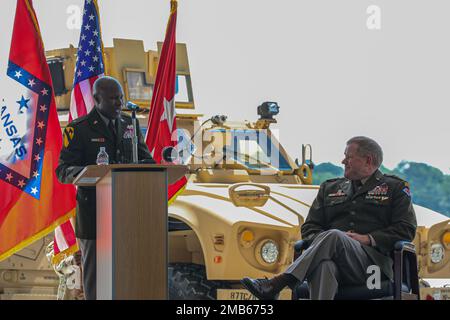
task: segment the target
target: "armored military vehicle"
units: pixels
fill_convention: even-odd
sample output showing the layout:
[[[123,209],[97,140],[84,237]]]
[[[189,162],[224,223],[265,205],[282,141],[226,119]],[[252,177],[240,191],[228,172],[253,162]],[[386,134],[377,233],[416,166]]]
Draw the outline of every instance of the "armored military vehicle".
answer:
[[[179,146],[178,160],[189,165],[188,183],[185,190],[169,207],[169,294],[171,299],[250,299],[254,298],[238,283],[242,277],[270,277],[283,271],[293,261],[293,244],[301,238],[300,227],[319,188],[312,185],[313,162],[311,145],[302,145],[301,160],[296,160],[288,154],[276,137],[276,118],[279,108],[276,102],[264,102],[255,108],[255,121],[230,121],[225,114],[208,117],[196,113],[186,46],[177,43],[177,88],[176,103]],[[13,256],[0,264],[0,286],[4,298],[31,297],[37,298],[37,287],[61,299],[78,299],[81,295],[80,271],[76,259],[70,256],[53,269],[47,261],[43,249],[47,246],[51,258],[51,234],[41,246],[39,252],[29,264],[21,266],[24,260],[22,253]],[[157,43],[159,51],[144,51],[143,41],[114,39],[112,48],[105,48],[106,74],[116,77],[124,87],[125,98],[141,106],[145,111],[138,115],[141,127],[145,131],[161,43]],[[67,48],[47,51],[47,56],[52,73],[61,126],[67,125],[76,49],[71,46]],[[441,277],[450,277],[448,233],[441,224],[436,228],[426,225],[429,229],[420,229],[418,246],[422,261],[427,261],[420,270],[429,277],[436,269]],[[438,252],[446,258],[430,260],[432,251],[436,253],[437,243],[441,243]],[[418,216],[435,214],[426,208],[416,207]],[[24,270],[29,273],[32,280],[21,284],[21,274],[26,274]],[[291,295],[290,290],[284,290],[280,298],[289,299]],[[45,273],[49,281],[45,282],[42,278]],[[435,223],[443,220],[439,216]],[[37,269],[40,273],[31,275]]]

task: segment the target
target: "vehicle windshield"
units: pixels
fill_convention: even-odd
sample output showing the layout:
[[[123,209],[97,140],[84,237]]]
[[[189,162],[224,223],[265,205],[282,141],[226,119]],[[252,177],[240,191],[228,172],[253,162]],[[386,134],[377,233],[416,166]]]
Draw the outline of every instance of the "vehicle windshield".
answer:
[[[227,160],[233,160],[251,170],[268,170],[289,171],[293,169],[289,164],[287,160],[281,152],[279,143],[273,136],[269,136],[265,130],[227,130],[231,135],[230,144],[224,146],[225,164],[227,164]],[[225,132],[225,129],[213,129],[212,132]]]

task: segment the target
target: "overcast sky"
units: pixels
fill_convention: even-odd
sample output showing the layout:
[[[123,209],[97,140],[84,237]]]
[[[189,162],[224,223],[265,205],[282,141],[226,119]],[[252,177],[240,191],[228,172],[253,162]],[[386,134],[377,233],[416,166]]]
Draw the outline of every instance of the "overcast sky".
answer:
[[[282,143],[294,157],[301,157],[301,143],[310,143],[313,147],[313,160],[317,163],[329,161],[339,163],[342,158],[346,139],[356,135],[367,135],[378,141],[385,150],[385,166],[392,168],[402,160],[426,162],[450,174],[449,122],[450,108],[450,0],[271,0],[179,0],[177,41],[187,43],[197,111],[206,115],[227,114],[231,120],[257,120],[256,108],[263,100],[277,101],[281,108],[277,118]],[[156,49],[156,42],[163,39],[169,11],[169,0],[99,0],[104,45],[111,46],[113,38],[143,39],[146,49]],[[82,7],[83,0],[33,0],[46,49],[60,48],[78,44],[79,30],[68,28],[72,6]],[[10,31],[16,0],[2,0],[0,14],[0,54],[7,54],[11,36]],[[368,26],[380,29],[370,30]]]

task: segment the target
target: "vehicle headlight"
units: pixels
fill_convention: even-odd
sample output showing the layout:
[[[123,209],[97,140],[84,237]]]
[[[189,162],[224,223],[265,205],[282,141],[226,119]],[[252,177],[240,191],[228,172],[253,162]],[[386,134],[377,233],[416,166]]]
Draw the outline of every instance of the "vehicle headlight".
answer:
[[[436,264],[441,262],[444,258],[444,248],[442,244],[436,243],[431,246],[431,250],[430,255],[431,262]]]
[[[450,231],[447,231],[447,233],[446,231],[442,237],[442,241],[444,245],[449,246],[450,246]]]
[[[274,241],[270,240],[265,240],[261,247],[260,253],[263,260],[265,262],[269,264],[273,264],[274,263],[278,260],[279,252],[278,246]]]

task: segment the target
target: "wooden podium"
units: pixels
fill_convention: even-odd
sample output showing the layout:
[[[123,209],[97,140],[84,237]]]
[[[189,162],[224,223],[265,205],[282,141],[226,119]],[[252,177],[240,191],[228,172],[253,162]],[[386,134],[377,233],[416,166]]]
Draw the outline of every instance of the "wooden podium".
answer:
[[[120,299],[168,299],[168,278],[167,274],[168,240],[167,188],[169,183],[174,182],[187,173],[187,167],[182,165],[129,164],[99,165],[88,166],[74,179],[74,184],[78,186],[95,186],[97,198],[97,299],[101,300]]]

